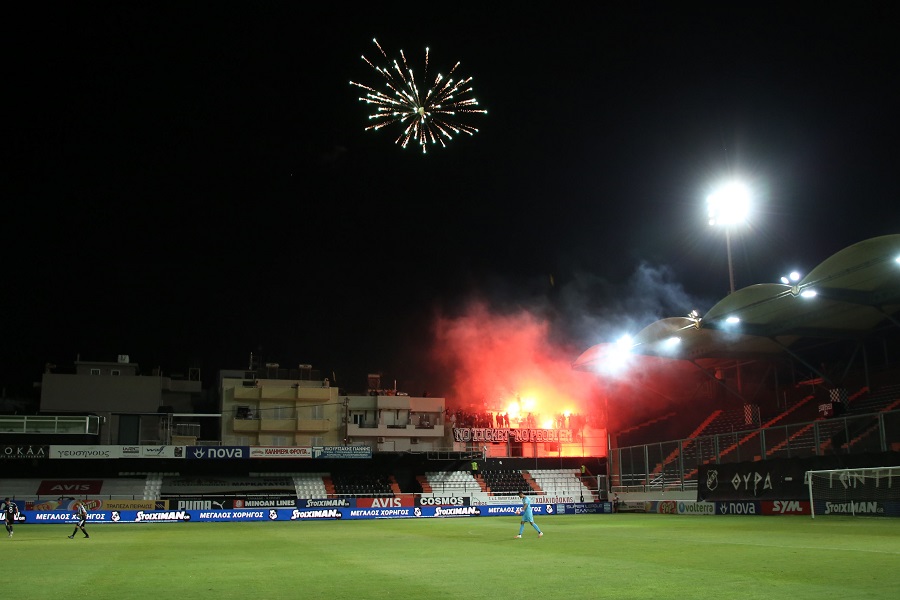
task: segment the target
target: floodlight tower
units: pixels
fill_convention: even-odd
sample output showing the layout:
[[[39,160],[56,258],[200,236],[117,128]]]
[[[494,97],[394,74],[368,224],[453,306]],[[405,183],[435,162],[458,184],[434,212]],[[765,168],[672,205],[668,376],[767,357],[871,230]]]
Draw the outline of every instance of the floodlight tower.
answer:
[[[709,225],[714,226],[722,226],[725,230],[730,287],[730,294],[735,292],[735,284],[731,244],[731,228],[746,221],[750,208],[750,194],[746,186],[738,182],[729,182],[719,188],[707,197],[709,216]]]

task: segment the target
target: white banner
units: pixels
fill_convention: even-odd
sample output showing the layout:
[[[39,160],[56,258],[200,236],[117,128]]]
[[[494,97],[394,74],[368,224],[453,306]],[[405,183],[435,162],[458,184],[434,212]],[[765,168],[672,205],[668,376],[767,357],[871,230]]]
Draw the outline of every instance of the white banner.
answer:
[[[120,458],[184,458],[185,454],[185,446],[167,446],[163,445],[157,446],[144,446],[135,445],[131,446],[120,446]]]
[[[94,445],[84,445],[80,446],[70,445],[51,445],[50,448],[49,458],[54,459],[112,459],[121,458],[122,452],[121,453],[122,446]]]
[[[521,504],[522,500],[518,496],[514,494],[506,496],[490,496],[479,493],[474,493],[470,495],[470,505],[498,505]],[[528,494],[533,504],[550,504],[573,503],[580,502],[580,498],[577,498],[573,495],[557,495],[553,496],[545,495],[538,495]],[[427,494],[422,494],[423,498]]]
[[[274,459],[285,458],[312,458],[312,447],[280,447],[254,446],[250,448],[250,458],[270,458]]]
[[[131,445],[127,446],[97,445],[74,446],[68,445],[50,445],[48,457],[52,459],[104,459],[137,458],[155,458],[178,459],[185,458],[185,446],[168,446],[164,445],[152,446]]]

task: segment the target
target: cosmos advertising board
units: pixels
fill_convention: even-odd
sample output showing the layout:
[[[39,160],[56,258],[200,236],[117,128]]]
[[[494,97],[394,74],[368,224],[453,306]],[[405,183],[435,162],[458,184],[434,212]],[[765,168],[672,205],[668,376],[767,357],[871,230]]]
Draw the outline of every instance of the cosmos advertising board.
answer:
[[[90,524],[200,522],[347,520],[356,520],[386,518],[463,518],[493,516],[515,516],[515,511],[520,505],[503,506],[413,506],[391,507],[317,507],[222,509],[204,510],[200,509],[136,510],[93,511],[88,514]],[[23,511],[21,521],[26,523],[45,524],[73,523],[75,519],[72,513],[64,511]],[[533,505],[534,515],[547,516],[557,513],[554,505]]]
[[[467,506],[470,504],[470,497],[466,496],[442,495],[444,496],[434,495],[429,496],[423,495],[416,499],[415,504],[419,506],[454,506],[452,505]]]

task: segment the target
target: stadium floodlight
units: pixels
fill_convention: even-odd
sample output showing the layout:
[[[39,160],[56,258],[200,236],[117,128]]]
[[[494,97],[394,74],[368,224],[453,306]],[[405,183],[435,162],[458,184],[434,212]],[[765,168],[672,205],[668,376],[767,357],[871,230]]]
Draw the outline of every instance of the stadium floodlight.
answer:
[[[800,278],[800,274],[796,271],[792,271],[788,276],[782,276],[780,279],[782,283],[786,285],[790,285],[797,282]]]
[[[811,516],[841,515],[862,516],[890,516],[886,506],[896,506],[900,500],[900,466],[887,467],[860,468],[806,471],[805,478],[808,485]]]
[[[746,221],[750,211],[751,196],[747,187],[739,182],[729,182],[718,189],[707,197],[709,220],[710,226],[721,226],[725,229],[730,288],[730,294],[735,292],[734,273],[731,248],[731,228]]]

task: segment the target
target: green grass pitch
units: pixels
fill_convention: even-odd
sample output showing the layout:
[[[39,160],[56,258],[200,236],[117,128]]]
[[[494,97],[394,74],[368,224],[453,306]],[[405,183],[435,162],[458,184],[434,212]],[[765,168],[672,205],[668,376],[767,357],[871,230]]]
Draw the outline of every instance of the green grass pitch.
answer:
[[[4,539],[3,597],[19,600],[76,599],[106,600],[178,598],[219,600],[280,599],[399,599],[610,598],[618,600],[686,598],[697,599],[896,599],[900,591],[900,519],[715,516],[680,516],[619,514],[537,517],[545,535],[542,539],[527,525],[522,539],[514,539],[520,522],[514,517],[422,519],[333,522],[287,522],[87,525],[92,539],[68,539],[72,525],[18,525],[14,537]]]

